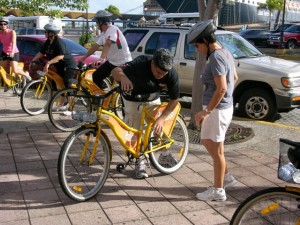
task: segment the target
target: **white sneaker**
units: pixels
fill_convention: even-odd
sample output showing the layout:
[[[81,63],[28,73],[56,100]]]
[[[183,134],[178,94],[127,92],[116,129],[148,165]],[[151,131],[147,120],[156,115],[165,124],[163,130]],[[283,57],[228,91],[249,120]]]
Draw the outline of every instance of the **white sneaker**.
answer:
[[[136,176],[137,179],[141,179],[148,178],[148,174],[146,172],[146,166],[143,160],[141,159],[137,159],[135,166],[135,170]]]
[[[220,188],[208,187],[206,191],[199,193],[196,194],[196,196],[199,200],[204,201],[225,201],[227,199],[225,190],[222,188]]]
[[[224,189],[226,189],[226,188],[234,186],[237,182],[237,181],[233,175],[229,173],[227,173],[226,175],[225,173],[224,180]]]
[[[165,167],[169,167],[170,168],[176,165],[177,163],[177,162],[173,157],[171,152],[169,151],[163,151],[160,155],[158,159],[158,163],[163,166]]]
[[[25,76],[28,82],[30,82],[32,79],[28,71],[25,71]]]
[[[61,113],[63,114],[61,115],[70,116],[73,114],[76,114],[76,111],[71,111],[67,110]]]

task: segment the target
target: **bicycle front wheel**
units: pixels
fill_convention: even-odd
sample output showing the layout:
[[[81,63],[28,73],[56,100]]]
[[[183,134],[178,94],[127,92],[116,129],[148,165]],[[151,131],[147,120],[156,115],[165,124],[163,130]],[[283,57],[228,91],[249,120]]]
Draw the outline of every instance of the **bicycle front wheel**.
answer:
[[[24,88],[21,95],[21,105],[23,110],[30,115],[38,115],[44,112],[46,109],[50,101],[52,95],[52,91],[51,86],[47,81],[45,85],[43,80],[34,80],[27,84]]]
[[[188,152],[188,146],[189,140],[187,128],[183,119],[179,116],[178,116],[175,123],[174,127],[170,136],[170,139],[174,141],[169,148],[156,151],[149,153],[151,163],[158,171],[165,174],[169,174],[173,173],[179,169],[180,169],[184,162],[187,156]],[[159,145],[164,145],[164,142],[168,142],[168,138],[163,136],[154,141],[150,141],[149,146],[149,150],[153,149]],[[150,137],[156,139],[152,131]]]
[[[92,110],[91,101],[90,99],[85,97],[83,92],[77,89],[65,89],[58,92],[54,95],[49,103],[48,112],[49,119],[53,125],[53,126],[62,131],[67,131],[65,132],[73,131],[80,127],[85,122],[78,121],[72,119],[72,114],[79,113],[91,113]],[[73,95],[83,95],[80,97],[76,97]]]
[[[289,191],[282,187],[276,187],[272,188],[269,188],[258,192],[250,196],[245,200],[241,204],[237,209],[234,214],[231,220],[230,225],[240,225],[244,224],[251,225],[274,224],[291,225],[295,225],[300,223],[300,193]]]
[[[79,202],[88,200],[96,195],[102,188],[108,176],[110,165],[110,145],[105,134],[101,131],[100,137],[96,138],[97,131],[96,128],[90,128],[82,127],[70,134],[70,135],[66,140],[60,152],[58,160],[58,178],[62,189],[67,196]]]

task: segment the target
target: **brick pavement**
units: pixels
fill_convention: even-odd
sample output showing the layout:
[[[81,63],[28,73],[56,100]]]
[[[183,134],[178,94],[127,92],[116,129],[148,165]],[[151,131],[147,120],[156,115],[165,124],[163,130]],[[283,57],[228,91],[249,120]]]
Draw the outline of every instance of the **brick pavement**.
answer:
[[[123,151],[115,139],[111,139],[114,152],[109,177],[102,191],[93,199],[87,202],[77,203],[67,198],[59,187],[56,170],[57,159],[60,147],[69,133],[63,133],[55,129],[48,120],[47,115],[29,116],[24,113],[20,106],[19,99],[10,92],[5,93],[0,88],[0,127],[5,129],[0,136],[0,224],[11,225],[39,225],[58,224],[62,225],[73,224],[158,224],[203,224],[207,225],[228,224],[233,213],[241,201],[257,190],[273,186],[279,186],[285,184],[277,179],[278,143],[279,137],[299,140],[300,127],[280,126],[275,124],[242,120],[238,118],[234,118],[233,122],[242,126],[251,127],[256,135],[246,142],[226,145],[226,155],[230,170],[236,177],[239,183],[234,187],[227,190],[228,201],[224,202],[200,202],[195,197],[196,192],[203,191],[212,182],[213,170],[211,158],[201,145],[191,144],[189,154],[185,164],[178,172],[170,175],[162,175],[153,169],[153,176],[145,180],[137,180],[133,178],[133,167],[131,167],[123,174],[117,173],[115,166],[123,160]]]

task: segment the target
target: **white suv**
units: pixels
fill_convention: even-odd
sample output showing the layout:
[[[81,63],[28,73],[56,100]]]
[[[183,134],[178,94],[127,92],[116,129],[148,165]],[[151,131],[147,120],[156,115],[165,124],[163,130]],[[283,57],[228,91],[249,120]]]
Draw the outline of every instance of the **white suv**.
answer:
[[[234,91],[234,100],[243,116],[252,118],[258,120],[267,120],[272,121],[279,111],[288,111],[300,106],[300,64],[290,61],[280,59],[264,55],[250,43],[236,33],[223,30],[217,30],[216,35],[218,42],[232,53],[235,60],[237,71],[239,78]],[[174,55],[174,65],[179,75],[181,95],[191,95],[196,55],[194,46],[186,42],[186,38],[189,28],[143,27],[141,28],[129,28],[124,30],[124,34],[126,38],[133,58],[141,54],[151,55],[159,48],[168,48]]]

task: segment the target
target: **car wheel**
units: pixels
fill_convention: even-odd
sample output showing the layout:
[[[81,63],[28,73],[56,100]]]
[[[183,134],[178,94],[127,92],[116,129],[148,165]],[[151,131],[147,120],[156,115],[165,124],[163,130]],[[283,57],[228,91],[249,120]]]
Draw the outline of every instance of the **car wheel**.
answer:
[[[286,45],[287,48],[290,49],[295,49],[296,47],[296,42],[293,40],[289,40]]]
[[[242,94],[239,104],[239,110],[245,118],[246,117],[258,120],[274,121],[274,120],[277,114],[277,109],[276,105],[275,100],[267,91],[260,89],[255,88],[257,89],[253,89],[249,90]]]

